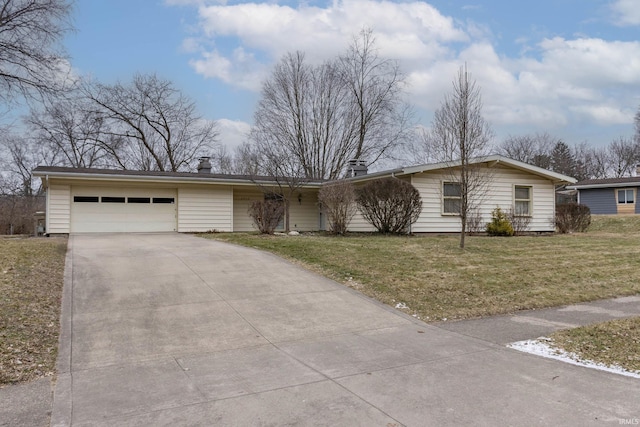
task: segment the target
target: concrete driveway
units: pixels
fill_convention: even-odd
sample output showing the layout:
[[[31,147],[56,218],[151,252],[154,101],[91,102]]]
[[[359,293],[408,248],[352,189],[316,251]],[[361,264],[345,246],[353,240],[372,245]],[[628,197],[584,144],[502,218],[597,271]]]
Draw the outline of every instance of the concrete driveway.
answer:
[[[64,291],[61,348],[51,425],[97,426],[256,425],[396,426],[499,425],[614,425],[640,418],[640,380],[578,367],[514,351],[497,344],[425,324],[371,300],[347,288],[266,253],[186,235],[170,234],[71,235]]]

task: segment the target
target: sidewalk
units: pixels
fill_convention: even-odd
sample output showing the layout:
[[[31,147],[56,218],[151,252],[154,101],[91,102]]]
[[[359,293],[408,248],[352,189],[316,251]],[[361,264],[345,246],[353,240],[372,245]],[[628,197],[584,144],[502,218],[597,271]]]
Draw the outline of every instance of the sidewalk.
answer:
[[[618,319],[640,316],[640,296],[629,296],[617,298],[546,309],[521,311],[511,315],[506,315],[459,321],[432,323],[436,327],[493,343],[504,345],[515,342],[546,336],[558,330],[567,329]]]

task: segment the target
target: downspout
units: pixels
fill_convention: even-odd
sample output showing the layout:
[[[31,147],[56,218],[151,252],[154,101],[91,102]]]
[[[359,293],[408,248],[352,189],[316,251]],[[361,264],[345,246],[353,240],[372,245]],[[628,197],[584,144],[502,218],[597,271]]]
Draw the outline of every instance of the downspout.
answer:
[[[45,214],[45,231],[44,235],[49,237],[50,223],[50,196],[49,181],[49,177],[47,173],[45,176],[45,189],[46,193]]]

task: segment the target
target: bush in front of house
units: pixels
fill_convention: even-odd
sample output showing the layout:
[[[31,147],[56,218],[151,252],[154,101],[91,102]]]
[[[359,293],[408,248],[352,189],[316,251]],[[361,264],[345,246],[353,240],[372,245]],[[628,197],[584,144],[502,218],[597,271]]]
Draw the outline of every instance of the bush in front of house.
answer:
[[[513,229],[515,236],[520,236],[524,234],[529,230],[529,226],[531,222],[531,216],[525,215],[518,215],[514,209],[509,209],[507,212],[507,218],[511,225]]]
[[[422,201],[418,190],[411,184],[397,178],[390,177],[370,181],[356,191],[356,200],[364,219],[373,225],[380,233],[391,234],[404,234],[409,232],[410,225],[417,221],[422,210]]]
[[[513,227],[508,217],[509,216],[498,207],[492,211],[492,219],[487,225],[486,229],[487,233],[491,236],[514,236],[514,231]]]
[[[346,234],[349,223],[355,214],[357,209],[356,202],[356,194],[352,183],[347,181],[339,181],[323,186],[319,192],[318,199],[327,215],[329,232],[340,235]]]
[[[565,204],[558,204],[556,208],[556,227],[559,233],[586,232],[591,222],[591,216],[590,209],[588,206],[576,203],[567,203]]]
[[[273,234],[279,223],[284,218],[284,203],[280,200],[266,199],[268,200],[256,200],[251,202],[248,209],[248,213],[253,220],[254,224],[262,234]]]

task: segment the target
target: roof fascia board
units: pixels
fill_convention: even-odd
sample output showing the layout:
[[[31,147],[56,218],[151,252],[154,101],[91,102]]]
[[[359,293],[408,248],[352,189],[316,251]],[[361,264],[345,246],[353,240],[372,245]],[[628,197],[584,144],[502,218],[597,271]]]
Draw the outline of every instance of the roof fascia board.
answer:
[[[588,189],[611,188],[632,187],[640,187],[640,181],[634,181],[636,182],[613,183],[593,184],[581,185],[577,185],[567,186],[567,189],[577,190]]]
[[[549,179],[555,182],[566,183],[574,183],[578,180],[574,178],[560,174],[535,166],[522,162],[514,160],[498,155],[487,156],[470,159],[470,164],[489,163],[491,167],[502,163],[517,169],[529,172]],[[461,161],[444,162],[422,165],[407,168],[403,169],[406,174],[413,174],[426,172],[443,169],[453,168],[461,166]]]
[[[230,179],[210,178],[204,177],[200,178],[190,177],[158,176],[118,175],[109,174],[57,172],[53,171],[49,172],[43,170],[32,173],[36,177],[42,177],[55,178],[69,180],[100,181],[104,182],[108,181],[123,182],[156,183],[205,184],[234,185],[253,186],[257,185],[274,186],[283,186],[275,181],[258,180],[254,181],[239,179]],[[299,188],[319,188],[321,183],[317,182],[308,182],[300,185]]]

